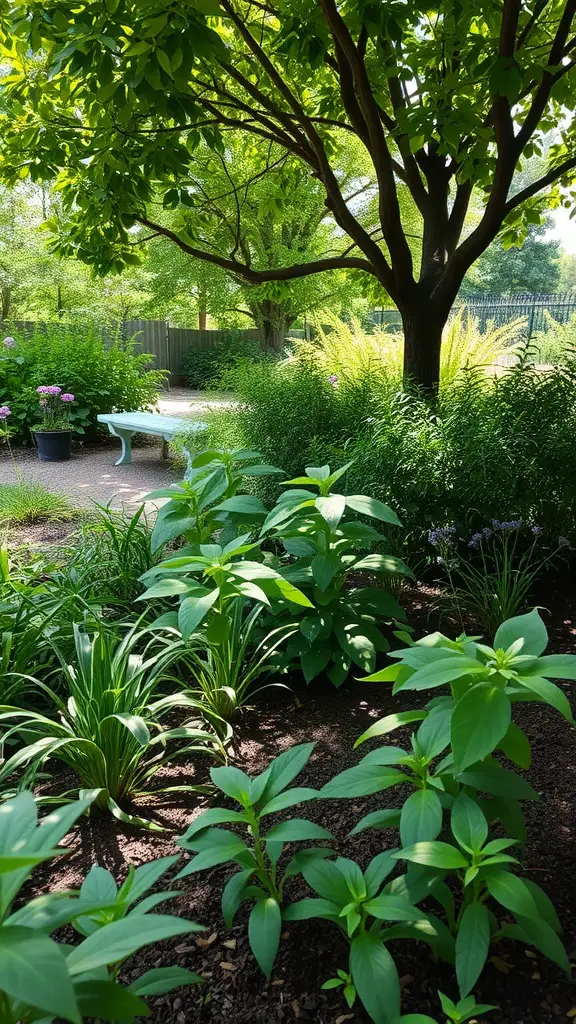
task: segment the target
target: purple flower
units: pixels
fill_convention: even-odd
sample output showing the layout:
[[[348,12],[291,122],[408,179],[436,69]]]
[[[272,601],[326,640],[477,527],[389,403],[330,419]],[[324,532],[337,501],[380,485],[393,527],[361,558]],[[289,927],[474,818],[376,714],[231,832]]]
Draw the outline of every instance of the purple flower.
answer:
[[[492,526],[497,529],[507,532],[521,529],[523,524],[522,520],[502,521],[493,518],[492,522]]]
[[[455,534],[456,534],[456,528],[452,526],[447,527],[442,527],[433,529],[428,532],[428,540],[431,545],[435,547],[439,547],[444,544],[451,544]]]
[[[9,336],[4,339],[3,344],[5,348],[10,349],[14,347],[15,347],[16,343],[15,339],[13,337]]]
[[[10,408],[5,405],[0,407],[0,420],[4,421],[12,414]]]
[[[36,388],[36,393],[43,395],[56,396],[60,395],[62,389],[57,386],[40,386]]]
[[[468,547],[474,549],[478,549],[480,546],[484,538],[482,532],[478,532],[473,534],[468,543]]]
[[[533,524],[531,527],[531,531],[534,536],[539,536],[543,533],[543,528],[537,524]]]
[[[558,549],[571,549],[571,544],[568,538],[564,536],[558,536]]]
[[[60,395],[60,401],[69,403],[75,401],[75,397],[73,394],[69,393],[64,393]]]
[[[489,540],[493,535],[493,530],[488,527],[484,527],[481,532],[482,534],[482,538],[486,540]]]
[[[334,374],[332,374],[328,376],[328,380],[334,388],[338,387],[339,380],[338,375]]]

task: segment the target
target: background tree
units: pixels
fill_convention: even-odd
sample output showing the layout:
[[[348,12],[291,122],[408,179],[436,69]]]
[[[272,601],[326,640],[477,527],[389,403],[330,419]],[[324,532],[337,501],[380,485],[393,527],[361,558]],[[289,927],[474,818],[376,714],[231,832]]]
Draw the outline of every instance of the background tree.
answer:
[[[461,291],[464,295],[480,293],[505,294],[523,293],[546,294],[557,292],[560,283],[561,253],[560,241],[550,239],[546,240],[546,235],[550,228],[550,221],[531,226],[526,237],[520,246],[511,246],[505,249],[499,239],[492,243],[473,266],[466,277]]]
[[[222,255],[173,233],[173,240],[189,253],[256,284],[291,280],[332,269],[353,268],[375,278],[398,306],[404,324],[406,373],[427,389],[438,382],[442,329],[467,271],[506,225],[505,240],[524,230],[524,217],[535,217],[560,184],[572,188],[576,165],[574,70],[576,0],[465,0],[430,13],[414,0],[399,5],[360,0],[193,0],[184,7],[162,0],[144,8],[133,0],[94,0],[71,8],[58,0],[42,3],[7,3],[3,13],[4,57],[13,70],[4,80],[3,173],[8,182],[27,169],[36,180],[63,172],[58,186],[74,216],[79,252],[103,271],[119,268],[134,255],[128,230],[135,222],[171,238],[170,229],[149,217],[147,206],[161,190],[177,190],[179,203],[187,207],[190,154],[203,142],[219,151],[229,130],[240,131],[264,145],[277,145],[305,164],[324,189],[327,208],[350,243],[340,253],[266,269],[251,268],[239,254]],[[335,158],[334,131],[346,131],[361,142],[373,166],[378,192],[378,230],[367,229],[342,190]],[[523,159],[540,150],[546,132],[556,125],[560,140],[550,149],[545,172],[529,185],[514,192],[513,176]],[[398,193],[401,181],[409,190],[423,222],[420,267],[416,267],[403,223]],[[468,235],[463,229],[473,187],[480,189],[486,202],[481,220]]]

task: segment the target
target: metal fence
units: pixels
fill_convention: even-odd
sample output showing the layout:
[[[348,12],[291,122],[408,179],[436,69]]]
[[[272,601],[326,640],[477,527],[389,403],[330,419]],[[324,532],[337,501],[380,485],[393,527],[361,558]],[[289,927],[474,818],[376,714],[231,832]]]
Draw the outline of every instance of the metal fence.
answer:
[[[453,309],[467,308],[479,321],[480,330],[484,331],[489,323],[499,326],[518,318],[524,318],[526,322],[525,337],[530,338],[539,331],[545,330],[547,326],[546,312],[557,322],[566,323],[576,311],[576,294],[567,293],[563,294],[472,295],[459,297]],[[373,311],[369,316],[369,321],[376,326],[383,327],[391,331],[401,330],[401,319],[398,310],[384,308]]]

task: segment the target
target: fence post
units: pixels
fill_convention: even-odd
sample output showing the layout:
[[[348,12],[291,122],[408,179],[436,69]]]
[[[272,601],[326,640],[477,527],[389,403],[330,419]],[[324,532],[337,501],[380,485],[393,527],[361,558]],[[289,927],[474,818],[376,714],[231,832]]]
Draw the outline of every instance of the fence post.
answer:
[[[164,320],[165,328],[164,336],[165,354],[165,359],[164,364],[166,368],[170,368],[170,375],[166,378],[165,385],[165,390],[170,391],[171,387],[172,368],[170,358],[170,329],[169,320]]]

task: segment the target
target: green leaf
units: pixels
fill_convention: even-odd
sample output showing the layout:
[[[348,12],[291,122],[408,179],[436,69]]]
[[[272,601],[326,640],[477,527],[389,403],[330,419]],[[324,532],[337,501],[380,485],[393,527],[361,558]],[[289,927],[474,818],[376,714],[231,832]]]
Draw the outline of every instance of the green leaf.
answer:
[[[243,494],[234,496],[225,500],[214,507],[212,511],[222,511],[248,515],[259,515],[263,516],[267,515],[268,511],[260,499],[252,495]]]
[[[143,947],[169,938],[204,930],[200,925],[174,916],[147,914],[139,917],[137,928],[130,916],[107,925],[91,935],[67,954],[67,968],[72,976],[95,970],[100,967],[120,962]]]
[[[137,600],[144,600],[181,594],[189,593],[192,589],[189,583],[185,580],[174,578],[164,578],[145,591]]]
[[[283,912],[283,921],[289,921],[308,920],[313,918],[317,918],[333,920],[339,920],[341,907],[335,903],[326,899],[318,898],[307,898],[288,905]]]
[[[228,796],[245,806],[249,805],[249,796],[251,784],[251,780],[248,775],[236,767],[231,766],[211,768],[210,775],[212,780],[217,787]]]
[[[333,834],[323,827],[305,819],[291,819],[275,826],[266,833],[265,837],[266,841],[281,842],[281,843],[314,839],[334,839]]]
[[[198,871],[204,870],[228,862],[249,850],[246,844],[229,832],[229,840],[202,850],[176,875],[176,879],[180,879]]]
[[[418,842],[394,855],[396,859],[403,859],[419,864],[448,870],[453,869],[464,868],[468,866],[468,861],[457,848],[447,843],[436,841]]]
[[[530,743],[526,735],[523,731],[515,722],[511,721],[507,732],[500,743],[500,748],[512,762],[524,769],[529,769],[531,762],[531,752]]]
[[[323,898],[337,904],[342,908],[350,901],[350,895],[347,883],[342,873],[332,861],[318,858],[313,858],[306,861],[301,868],[301,872],[309,886]]]
[[[332,799],[339,798],[349,798],[368,795],[385,790],[393,786],[407,781],[407,777],[403,772],[395,771],[385,767],[360,762],[357,766],[346,770],[328,782],[320,791],[320,797]]]
[[[471,992],[483,969],[488,955],[490,943],[490,922],[489,913],[485,905],[478,902],[473,902],[466,907],[461,919],[456,940],[456,974],[462,999]]]
[[[253,869],[244,869],[232,875],[223,890],[221,899],[222,913],[227,928],[232,928],[235,915],[242,901],[244,892],[253,873]]]
[[[553,707],[568,721],[574,725],[574,720],[570,704],[567,698],[559,686],[542,677],[534,676],[522,676],[517,680],[530,691],[536,693],[541,700]]]
[[[413,576],[412,572],[406,564],[400,559],[394,556],[375,553],[366,556],[353,564],[354,570],[363,570],[373,572],[383,572],[392,575]]]
[[[387,734],[398,728],[416,721],[421,721],[427,717],[428,711],[408,711],[391,714],[373,724],[355,741],[354,748],[358,747],[368,739]]]
[[[452,747],[457,768],[461,771],[478,761],[482,760],[495,749],[508,730],[511,718],[510,702],[502,689],[487,683],[480,683],[468,690],[454,708],[451,724]]]
[[[202,982],[201,977],[185,968],[175,965],[162,968],[157,968],[149,970],[130,985],[129,990],[141,996],[154,996],[166,993],[178,988]]]
[[[388,921],[418,921],[426,918],[425,914],[406,900],[401,897],[392,895],[383,895],[363,903],[363,909],[370,914],[378,919]]]
[[[469,675],[487,674],[488,670],[485,665],[474,659],[456,655],[447,656],[443,659],[435,660],[419,668],[402,684],[402,690],[421,690],[439,687]]]
[[[200,598],[188,597],[183,600],[179,606],[178,619],[179,628],[184,639],[189,639],[206,616],[219,597],[220,592],[217,587]]]
[[[369,932],[362,932],[352,940],[350,951],[350,971],[357,993],[365,1008],[375,1024],[390,1024],[400,1015],[400,988],[398,974],[393,960],[381,939]]]
[[[390,507],[379,500],[365,495],[351,495],[346,497],[346,505],[350,508],[359,513],[396,526],[402,525],[396,514]]]
[[[303,787],[296,787],[280,794],[268,802],[259,812],[260,817],[272,813],[276,813],[287,808],[315,799],[319,795],[319,791],[311,788]]]
[[[401,812],[399,809],[385,809],[372,812],[364,816],[351,831],[348,835],[355,835],[369,828],[384,829],[399,827]]]
[[[522,879],[508,871],[493,869],[486,875],[486,884],[490,893],[496,901],[516,915],[538,920],[540,915],[534,898],[529,888]]]
[[[244,823],[249,820],[246,813],[230,810],[224,808],[214,807],[203,812],[192,821],[189,827],[179,841],[182,844],[204,829],[215,825],[227,823]]]
[[[413,793],[405,802],[402,808],[400,823],[400,836],[403,847],[409,847],[421,841],[435,840],[442,828],[442,808],[438,795],[431,789],[420,789]]]
[[[314,579],[320,589],[324,591],[328,588],[332,581],[344,568],[340,559],[336,554],[331,553],[327,554],[319,554],[312,560],[311,567]]]
[[[81,1018],[64,955],[56,943],[47,936],[27,927],[3,926],[0,930],[0,989],[13,999],[73,1022],[80,1024]]]
[[[563,654],[557,655],[549,655],[539,658],[527,674],[532,674],[549,678],[558,678],[568,680],[576,680],[576,655]]]
[[[272,898],[267,898],[256,903],[250,915],[249,922],[249,940],[252,951],[261,969],[266,977],[270,976],[279,945],[282,920],[282,916],[278,902]]]
[[[571,974],[571,966],[564,945],[547,922],[541,919],[534,919],[517,914],[517,921],[526,937],[540,952],[557,964],[565,971],[569,978]]]
[[[334,494],[327,496],[321,496],[315,499],[315,505],[322,517],[328,524],[332,531],[338,526],[344,512],[346,504],[346,499],[344,495],[338,494]]]
[[[508,798],[534,800],[538,799],[538,794],[526,781],[511,770],[502,768],[497,764],[482,763],[457,775],[455,779],[463,785],[471,786],[478,790],[491,794]]]
[[[432,760],[441,754],[450,743],[451,722],[453,706],[434,709],[422,723],[417,732],[416,737],[419,751],[428,759]]]
[[[116,1020],[121,1019],[132,1020],[137,1017],[146,1017],[150,1015],[150,1011],[146,1004],[132,991],[123,988],[111,980],[97,979],[82,979],[77,982],[74,989],[83,1020],[90,1019]]]
[[[538,657],[542,654],[548,643],[548,636],[546,628],[539,614],[538,609],[534,608],[531,612],[509,619],[500,626],[494,638],[493,646],[495,650],[500,649],[506,650],[519,638],[525,639],[521,651],[522,655],[530,655]]]
[[[484,844],[488,835],[488,824],[482,811],[476,802],[462,792],[453,804],[451,815],[451,827],[453,835],[460,846],[470,853],[478,852]]]
[[[557,933],[562,933],[562,928],[555,909],[550,899],[544,891],[534,882],[528,879],[524,879],[524,884],[529,890],[534,900],[541,918]]]
[[[396,867],[397,863],[392,855],[397,852],[396,848],[383,851],[372,859],[365,870],[364,875],[367,893],[369,897],[373,897],[379,890],[383,882]]]

